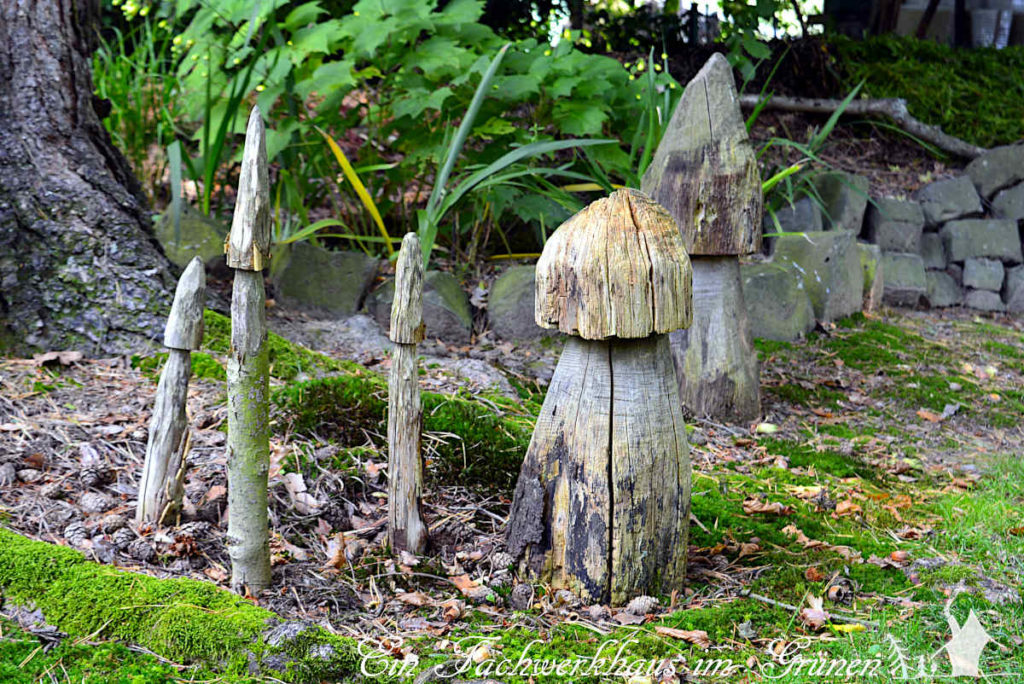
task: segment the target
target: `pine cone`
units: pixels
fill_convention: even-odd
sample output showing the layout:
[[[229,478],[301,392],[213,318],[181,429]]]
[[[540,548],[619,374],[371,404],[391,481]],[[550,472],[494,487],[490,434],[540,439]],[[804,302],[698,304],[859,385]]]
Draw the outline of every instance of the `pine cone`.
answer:
[[[653,612],[657,609],[659,603],[658,599],[650,596],[643,595],[634,598],[628,604],[625,611],[631,614],[639,616],[643,616]]]
[[[591,620],[595,622],[599,622],[611,619],[611,613],[608,607],[600,605],[593,605],[588,608],[588,613]]]
[[[497,552],[491,555],[491,561],[492,571],[505,570],[515,563],[515,558],[510,554],[506,552]]]
[[[211,524],[205,521],[193,521],[180,526],[178,534],[190,536],[196,540],[204,540],[210,538]]]
[[[152,560],[157,555],[152,546],[144,539],[138,538],[128,544],[127,551],[129,555],[137,560],[145,562]]]
[[[80,482],[86,487],[97,487],[102,485],[108,480],[108,469],[102,464],[90,464],[82,467],[79,473]]]
[[[14,484],[17,477],[17,473],[16,468],[13,463],[2,463],[0,466],[0,486],[8,486]]]
[[[89,539],[89,534],[84,524],[80,522],[73,522],[64,529],[64,536],[71,546],[79,548],[83,547]]]
[[[101,530],[106,534],[110,534],[126,526],[127,525],[127,521],[124,516],[117,514],[110,514],[103,517],[100,521],[99,525]]]
[[[39,491],[40,495],[46,498],[55,500],[63,498],[66,494],[66,492],[60,484],[56,482],[50,482],[42,486]]]
[[[534,595],[533,587],[528,584],[522,583],[515,586],[510,594],[509,601],[511,607],[515,610],[528,610],[531,606]]]
[[[113,507],[113,503],[109,497],[103,494],[94,492],[85,492],[80,498],[79,504],[83,511],[90,513],[101,513],[106,511]]]
[[[135,541],[137,538],[136,534],[128,527],[122,527],[114,532],[112,535],[112,541],[118,550],[123,550],[127,548],[131,542]]]
[[[577,607],[580,603],[580,599],[570,591],[561,588],[560,590],[556,591],[554,597],[554,602],[556,606],[570,608]]]

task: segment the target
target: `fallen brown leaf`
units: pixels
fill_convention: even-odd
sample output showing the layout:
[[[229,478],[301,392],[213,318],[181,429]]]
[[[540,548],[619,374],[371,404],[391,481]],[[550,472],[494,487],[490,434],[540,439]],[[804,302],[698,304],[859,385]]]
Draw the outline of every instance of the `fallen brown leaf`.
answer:
[[[747,514],[764,514],[787,515],[792,514],[795,510],[791,507],[778,502],[763,502],[757,499],[750,498],[743,501],[743,511]]]
[[[658,634],[678,639],[705,649],[710,647],[711,641],[706,631],[702,630],[685,630],[661,626],[656,626],[654,631]]]

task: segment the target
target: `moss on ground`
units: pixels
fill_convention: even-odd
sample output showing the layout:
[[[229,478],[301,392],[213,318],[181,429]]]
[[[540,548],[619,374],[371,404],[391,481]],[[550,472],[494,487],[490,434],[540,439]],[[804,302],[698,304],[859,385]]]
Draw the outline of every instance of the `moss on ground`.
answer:
[[[357,672],[358,662],[355,643],[317,629],[306,630],[303,639],[331,645],[334,656],[324,661],[308,658],[308,644],[289,644],[286,650],[269,648],[262,636],[274,614],[209,583],[185,579],[159,579],[89,562],[78,551],[30,540],[0,527],[0,582],[5,600],[20,604],[31,603],[41,610],[47,622],[74,637],[121,640],[144,647],[165,658],[185,664],[195,664],[237,677],[246,675],[250,663],[280,652],[292,657],[305,656],[280,674],[290,681],[318,681],[325,677],[343,678]]]
[[[896,97],[905,99],[911,114],[926,123],[940,126],[944,132],[985,148],[1013,143],[1024,138],[1024,118],[1018,115],[1024,108],[1024,85],[1019,77],[1024,70],[1024,47],[1013,46],[1000,50],[992,48],[958,49],[933,41],[887,35],[860,40],[836,38],[835,43],[842,66],[845,70],[844,83],[847,90],[864,80],[864,93],[872,97]]]
[[[533,417],[508,400],[495,398],[486,402],[470,397],[422,392],[424,447],[428,462],[428,471],[442,481],[451,478],[462,484],[476,484],[510,490],[528,446],[533,424]],[[386,432],[387,386],[385,380],[371,371],[355,371],[311,381],[294,383],[274,393],[271,399],[283,412],[287,429],[329,437],[342,447],[356,447],[365,444],[368,435],[381,442]]]
[[[191,365],[193,377],[217,381],[226,381],[226,371],[224,365],[208,353],[195,352],[191,353]],[[133,355],[131,359],[132,368],[139,370],[156,383],[159,379],[160,373],[168,357],[168,353],[164,352],[147,356]]]

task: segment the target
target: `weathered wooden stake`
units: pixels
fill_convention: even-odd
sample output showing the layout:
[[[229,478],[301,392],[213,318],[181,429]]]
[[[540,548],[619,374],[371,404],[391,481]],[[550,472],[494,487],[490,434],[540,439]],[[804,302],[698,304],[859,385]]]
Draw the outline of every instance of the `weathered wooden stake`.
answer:
[[[264,287],[262,271],[269,259],[270,229],[270,203],[264,127],[258,107],[254,107],[248,122],[236,203],[230,235],[226,244],[227,265],[235,270],[231,309],[231,347],[227,367],[228,393],[228,455],[227,462],[229,521],[226,542],[232,565],[232,588],[237,591],[247,590],[254,594],[269,586],[271,580],[268,519],[269,425],[269,371]]]
[[[569,588],[588,600],[621,603],[640,593],[667,593],[682,586],[685,576],[691,473],[681,407],[666,333],[691,324],[691,271],[677,224],[665,210],[639,191],[622,190],[594,203],[564,223],[548,240],[537,266],[536,319],[539,325],[572,334],[555,369],[517,484],[506,537],[508,552],[523,560],[523,569],[557,588]]]
[[[395,294],[391,312],[389,337],[394,342],[389,380],[388,440],[389,446],[389,540],[392,550],[405,550],[417,554],[425,552],[428,540],[428,531],[421,513],[421,497],[423,474],[421,451],[422,412],[418,379],[417,344],[424,339],[424,324],[422,320],[422,305],[424,269],[420,240],[415,233],[409,233],[404,237],[396,268]]]
[[[183,493],[183,483],[189,439],[186,411],[187,407],[187,393],[191,371],[191,351],[200,349],[203,335],[203,314],[205,298],[205,272],[201,258],[195,257],[186,268],[179,280],[164,334],[164,344],[169,350],[167,361],[162,370],[149,426],[147,449],[138,495],[136,521],[163,524],[171,521],[180,509]]]
[[[671,346],[678,373],[679,393],[684,406],[695,416],[744,421],[760,416],[759,373],[742,290],[737,255],[759,251],[761,239],[762,190],[756,160],[741,113],[730,65],[721,54],[714,54],[688,84],[642,182],[642,189],[667,208],[682,228],[685,247],[692,260],[694,321],[690,329],[671,335]]]

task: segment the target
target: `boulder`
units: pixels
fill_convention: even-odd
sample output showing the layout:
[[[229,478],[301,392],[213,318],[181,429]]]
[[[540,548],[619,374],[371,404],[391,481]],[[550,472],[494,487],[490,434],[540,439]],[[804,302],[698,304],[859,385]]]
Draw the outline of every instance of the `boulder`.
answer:
[[[362,252],[346,251],[332,251],[304,242],[296,242],[280,256],[281,263],[273,265],[273,280],[277,298],[283,302],[304,309],[337,317],[350,316],[358,311],[377,271],[379,260]]]
[[[887,252],[918,252],[920,248],[920,241],[924,225],[924,218],[921,207],[917,202],[888,198],[878,198],[868,207],[865,222],[867,239]]]
[[[763,221],[763,233],[766,250],[770,254],[773,250],[777,233],[818,232],[823,230],[823,220],[819,205],[809,197],[803,197],[791,205],[787,205],[774,213],[774,220],[770,211],[765,210]]]
[[[998,192],[992,202],[992,215],[998,218],[1009,219],[1017,221],[1024,220],[1024,183],[1022,183]]]
[[[931,308],[941,308],[960,305],[963,301],[963,292],[952,277],[943,271],[926,271],[926,286],[925,303]]]
[[[492,286],[488,298],[488,310],[490,327],[499,338],[510,340],[535,339],[551,333],[536,324],[534,307],[535,297],[535,267],[531,265],[512,266],[499,276]]]
[[[174,223],[169,209],[160,217],[154,228],[155,234],[169,260],[183,270],[194,257],[199,256],[206,265],[215,259],[223,261],[225,236],[228,232],[228,227],[183,203],[182,214],[180,220],[180,239],[176,239]]]
[[[740,266],[744,299],[746,303],[747,313],[753,337],[781,341],[792,341],[800,338],[813,329],[815,324],[814,311],[800,275],[792,267],[768,262]]]
[[[1002,262],[997,260],[980,258],[973,258],[965,260],[963,275],[963,285],[969,288],[1000,291],[1002,287],[1004,278],[1004,268]]]
[[[949,222],[940,231],[947,257],[950,262],[962,262],[970,258],[978,257],[997,258],[1006,263],[1015,264],[1022,262],[1022,254],[1020,238],[1016,221],[1003,219],[962,219]]]
[[[966,168],[966,172],[982,197],[989,200],[1000,190],[1024,180],[1024,144],[1015,144],[1005,146],[993,148],[987,151],[972,161]]]
[[[927,226],[936,227],[948,221],[974,215],[980,215],[982,211],[981,200],[969,176],[960,176],[955,178],[937,181],[920,188],[914,195],[914,199],[920,204]]]
[[[916,306],[927,290],[927,284],[923,261],[920,255],[915,253],[905,253],[885,252],[882,261],[884,273],[884,300],[891,305],[900,306]]]
[[[1005,311],[1006,307],[998,292],[994,292],[990,290],[984,290],[968,289],[964,299],[964,306],[974,309],[997,312]]]
[[[447,342],[463,344],[469,342],[472,330],[472,314],[468,298],[455,277],[448,273],[434,270],[426,272],[424,279],[423,314],[427,338],[437,338]],[[374,317],[383,330],[389,331],[391,306],[394,298],[394,279],[389,277],[373,294],[371,309]]]
[[[1024,312],[1024,265],[1007,269],[1002,293],[1004,302],[1008,311],[1016,313]]]
[[[880,248],[876,245],[864,243],[857,243],[864,276],[864,283],[862,308],[866,311],[872,311],[881,303],[884,291],[884,270],[882,266],[882,254]]]
[[[946,258],[945,251],[942,240],[938,233],[924,233],[921,238],[921,255],[926,269],[936,269],[941,270],[946,268]]]
[[[825,229],[847,229],[859,234],[867,207],[869,182],[867,177],[835,171],[822,173],[814,178],[813,183],[822,203],[823,220]]]
[[[826,322],[842,318],[860,310],[864,285],[864,274],[853,231],[835,230],[801,235],[788,235],[779,237],[775,249],[775,263],[785,266],[790,264],[802,278],[817,319]]]

